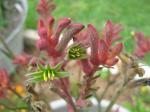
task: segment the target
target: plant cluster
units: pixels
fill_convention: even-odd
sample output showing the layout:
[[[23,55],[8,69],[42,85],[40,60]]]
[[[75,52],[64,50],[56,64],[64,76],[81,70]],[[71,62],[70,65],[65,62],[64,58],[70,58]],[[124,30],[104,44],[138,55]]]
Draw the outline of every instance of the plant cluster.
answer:
[[[147,79],[137,80],[135,82],[134,77],[138,74],[141,78],[144,74],[144,71],[137,60],[144,57],[150,50],[150,40],[145,37],[143,33],[139,32],[135,32],[134,35],[136,42],[136,49],[132,56],[126,54],[123,48],[123,44],[119,41],[122,37],[119,35],[122,30],[122,26],[119,24],[112,23],[112,21],[107,21],[104,28],[99,32],[92,24],[88,24],[87,27],[80,23],[75,23],[69,18],[62,18],[56,23],[54,18],[51,13],[55,7],[52,1],[40,0],[40,1],[37,7],[37,10],[40,15],[40,18],[38,24],[38,33],[40,38],[37,40],[36,45],[37,48],[40,53],[38,55],[34,55],[24,54],[17,56],[14,54],[7,47],[7,51],[3,51],[6,55],[12,58],[14,64],[21,65],[25,70],[27,79],[26,82],[26,90],[28,95],[25,99],[27,104],[26,108],[35,112],[50,112],[49,102],[45,100],[44,96],[35,91],[35,85],[41,84],[45,83],[49,85],[50,90],[57,94],[67,102],[68,106],[68,112],[79,112],[90,105],[89,97],[94,96],[97,98],[98,102],[101,101],[111,85],[115,82],[116,78],[108,81],[108,84],[102,95],[97,95],[96,93],[99,88],[94,86],[95,82],[101,77],[95,73],[105,68],[112,68],[118,64],[119,74],[122,78],[120,85],[117,89],[116,93],[113,96],[108,107],[106,108],[105,112],[109,112],[119,96],[123,93],[126,88],[130,88],[135,87],[141,85],[150,85],[150,80],[146,78]],[[76,75],[76,73],[70,74],[66,68],[66,67],[70,61],[74,61],[80,67],[81,71],[80,77],[83,78],[77,83],[78,91],[78,95],[75,99],[72,94],[71,83],[70,78],[72,75]],[[5,91],[10,89],[9,85],[11,85],[6,70],[2,69],[0,72],[0,87],[1,97]],[[7,45],[2,41],[5,46]]]

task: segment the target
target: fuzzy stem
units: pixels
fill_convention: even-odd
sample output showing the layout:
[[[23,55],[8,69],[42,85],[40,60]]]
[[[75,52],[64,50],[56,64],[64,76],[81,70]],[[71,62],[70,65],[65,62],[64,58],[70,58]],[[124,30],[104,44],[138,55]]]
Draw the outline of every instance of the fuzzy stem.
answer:
[[[118,76],[117,75],[111,80],[112,79],[108,79],[108,82],[104,90],[99,98],[99,102],[101,102],[101,101],[104,97],[109,89],[114,83]]]
[[[74,102],[70,93],[70,89],[69,91],[67,86],[69,85],[66,83],[65,84],[66,81],[62,79],[60,79],[60,81],[62,84],[62,88],[67,96],[68,101],[71,103],[72,104],[70,104],[75,112],[79,112],[78,111]],[[67,61],[65,60],[61,63],[64,63],[62,64],[63,66],[61,68],[62,70],[66,70],[64,68],[67,63]],[[70,80],[68,79],[67,79],[68,81]],[[69,88],[70,88],[70,87],[69,86]]]
[[[75,112],[77,112],[76,106],[75,105],[73,101],[71,96],[66,88],[66,86],[62,78],[61,82],[63,87],[62,87],[64,91],[67,96],[68,99],[67,100],[72,104],[70,104]]]
[[[98,102],[98,112],[101,112],[101,102],[104,97],[108,91],[110,87],[114,84],[114,82],[118,76],[117,75],[111,80],[112,79],[108,79],[108,82],[105,88],[100,96],[100,97],[95,94],[95,96]]]
[[[99,98],[97,95],[96,99],[97,97],[98,105],[98,111],[100,112],[101,108],[101,100],[102,100],[109,89],[109,88],[111,85],[112,84],[108,83],[101,95]]]
[[[84,101],[89,94],[90,96],[89,92],[90,93],[89,89],[91,88],[93,79],[94,76],[93,76],[95,72],[94,68],[91,74],[86,74],[84,80],[83,88],[80,93],[79,99],[77,100],[80,100]]]
[[[110,112],[110,111],[112,107],[119,97],[123,92],[126,87],[128,80],[125,80],[128,78],[125,78],[123,84],[122,85],[113,97],[105,112]]]
[[[63,99],[71,106],[74,111],[74,112],[78,112],[77,111],[76,107],[71,97],[68,97],[67,92],[66,94],[64,90],[62,95],[62,91],[61,93],[60,90],[57,88],[50,88],[51,90],[52,91],[58,95]]]

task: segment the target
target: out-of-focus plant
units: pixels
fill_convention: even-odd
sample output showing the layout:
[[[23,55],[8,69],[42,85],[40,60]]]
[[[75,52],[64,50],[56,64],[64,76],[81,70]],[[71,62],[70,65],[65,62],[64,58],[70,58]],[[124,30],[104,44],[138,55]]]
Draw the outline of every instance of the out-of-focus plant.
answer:
[[[136,89],[136,94],[130,98],[130,101],[129,99],[130,102],[126,102],[124,106],[130,110],[132,112],[149,112],[150,110],[148,107],[150,106],[148,106],[150,103],[150,98],[149,93],[150,95],[149,87],[145,86],[140,87],[137,91]]]
[[[128,102],[125,103],[125,107],[129,109],[129,111],[134,112],[149,112],[150,111],[148,107],[144,104],[142,99],[139,97],[136,96],[132,98],[132,103]]]
[[[97,75],[97,71],[100,71],[105,68],[112,68],[116,65],[118,66],[119,74],[122,78],[119,86],[112,96],[110,103],[104,112],[110,112],[113,105],[117,100],[122,93],[128,88],[133,88],[131,87],[150,85],[150,79],[146,78],[135,80],[133,79],[137,74],[140,78],[144,75],[144,71],[139,64],[138,60],[134,57],[144,57],[147,52],[149,52],[150,44],[146,42],[143,36],[138,37],[139,33],[135,33],[136,41],[136,48],[135,55],[131,56],[127,54],[123,50],[123,44],[117,40],[121,39],[120,33],[122,30],[122,25],[113,23],[110,20],[106,22],[105,26],[100,33],[92,24],[88,24],[86,28],[82,23],[73,23],[70,18],[63,18],[59,20],[57,25],[54,18],[51,14],[51,12],[55,7],[52,1],[44,0],[40,0],[37,10],[40,15],[38,26],[38,33],[40,37],[36,42],[36,46],[40,53],[44,53],[44,56],[40,57],[40,55],[33,55],[23,54],[18,56],[14,54],[9,58],[12,58],[14,64],[20,65],[29,73],[26,73],[27,78],[26,83],[26,90],[28,95],[26,99],[26,103],[31,107],[26,109],[31,109],[35,112],[50,112],[49,103],[46,97],[36,91],[34,87],[39,84],[45,83],[50,85],[50,90],[57,94],[67,102],[68,112],[78,112],[83,111],[84,108],[88,108],[89,104],[90,104],[89,97],[94,96],[97,98],[98,102],[102,100],[105,95],[110,87],[116,82],[117,76],[112,78],[107,77],[108,82],[104,90],[100,96],[96,95],[96,91],[100,88],[93,86],[101,75]],[[68,63],[72,60],[76,62],[82,72],[80,75],[81,79],[77,84],[76,89],[77,87],[78,92],[76,97],[72,96],[71,82],[70,80],[71,76],[76,75],[76,72],[72,74],[69,73],[66,67]],[[4,41],[2,41],[3,45],[7,48],[7,52],[3,51],[8,57],[10,52],[7,46]],[[70,46],[71,40],[72,42]]]
[[[23,91],[24,89],[23,90],[23,86],[20,85],[20,89],[16,86],[14,85],[16,84],[11,81],[9,80],[11,80],[8,73],[7,73],[6,69],[0,69],[0,105],[5,109],[1,109],[2,112],[5,110],[5,111],[7,110],[11,111],[9,110],[16,111],[26,109],[28,108],[30,110],[28,105],[23,101],[23,98],[24,94],[20,93],[21,91],[18,91],[22,88]],[[15,101],[16,99],[17,101],[17,102]]]
[[[150,92],[149,88],[146,86],[142,87],[141,87],[138,94],[141,99],[142,99],[144,103],[149,104],[150,104],[150,95],[149,97]]]
[[[150,39],[146,36],[145,36],[143,32],[135,32],[134,34],[136,42],[136,44],[135,55],[140,58],[143,58],[145,62],[149,65],[150,65],[150,62],[148,61],[147,61],[150,55]]]

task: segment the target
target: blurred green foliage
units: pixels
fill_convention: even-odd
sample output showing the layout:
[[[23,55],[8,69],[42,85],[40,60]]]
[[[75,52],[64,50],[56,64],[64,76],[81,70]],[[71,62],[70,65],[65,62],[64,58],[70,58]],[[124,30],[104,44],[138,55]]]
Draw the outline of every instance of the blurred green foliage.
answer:
[[[138,97],[140,97],[143,102],[148,105],[150,105],[150,94],[149,96],[150,92],[150,88],[147,86],[144,86],[140,87],[140,89],[138,93]]]
[[[149,93],[150,95],[150,90],[148,86],[144,86],[140,87],[136,92],[135,95],[131,97],[130,102],[126,102],[124,106],[130,110],[130,112],[150,112],[150,107],[149,109],[150,102],[150,98]]]
[[[28,0],[29,7],[28,5],[29,9],[28,10],[28,15],[26,21],[26,27],[29,28],[36,29],[37,25],[38,17],[38,13],[36,11],[36,7],[38,3],[39,0]]]
[[[130,103],[132,102],[126,102],[124,106],[131,112],[150,112],[150,111],[146,105],[145,105],[143,101],[140,97],[135,96],[132,98],[134,102]]]
[[[28,107],[26,103],[25,104],[24,100],[20,100],[17,96],[11,96],[11,100],[4,98],[5,99],[0,99],[0,105],[3,105],[5,107],[2,109],[0,109],[0,112],[17,112],[22,109],[23,111],[23,109],[27,109]],[[14,102],[17,101],[17,103]]]

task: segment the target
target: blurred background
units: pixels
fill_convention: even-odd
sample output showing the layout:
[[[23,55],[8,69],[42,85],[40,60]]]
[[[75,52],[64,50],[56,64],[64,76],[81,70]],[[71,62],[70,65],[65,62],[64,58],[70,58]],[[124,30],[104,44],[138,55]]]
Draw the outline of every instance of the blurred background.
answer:
[[[145,33],[146,35],[150,35],[150,0],[53,0],[56,4],[56,8],[52,13],[56,20],[57,22],[60,18],[67,17],[72,18],[74,22],[82,23],[86,26],[88,23],[92,23],[100,32],[103,27],[104,27],[105,23],[107,20],[111,20],[115,23],[121,23],[124,29],[122,33],[123,39],[120,41],[124,41],[125,49],[130,53],[133,51],[134,47],[134,40],[131,34],[134,31],[141,31]],[[27,48],[22,46],[25,46],[23,45],[19,45],[19,43],[24,43],[23,39],[17,38],[14,40],[11,39],[14,37],[21,37],[19,36],[26,37],[35,37],[36,39],[37,33],[36,34],[37,27],[38,15],[36,11],[36,7],[39,1],[39,0],[7,0],[5,1],[9,1],[4,4],[1,2],[6,0],[0,0],[0,36],[1,36],[5,39],[6,37],[6,40],[9,45],[10,49],[14,51],[17,54],[21,53],[24,49],[28,52],[32,52]],[[119,101],[120,104],[120,102],[132,112],[150,112],[150,93],[149,88],[145,87],[141,87],[137,92],[135,89],[133,97],[130,93],[124,98],[124,99]],[[11,68],[9,71],[12,71],[11,62],[8,66],[5,61],[3,63],[5,56],[4,57],[0,51],[0,66],[4,66],[7,68]],[[19,27],[20,30],[17,30],[18,33],[14,33],[9,34],[12,30],[13,29],[18,29],[15,27],[17,23],[22,24]],[[15,1],[15,8],[13,11],[13,5],[11,8],[11,4]],[[6,14],[7,15],[5,15],[2,10],[7,8]],[[105,80],[106,77],[104,73],[103,79]],[[150,58],[146,61],[150,62]],[[127,98],[130,100],[126,101],[125,99]],[[11,44],[8,43],[10,42],[15,42]],[[9,61],[6,58],[7,62]],[[1,44],[0,48],[2,48]],[[17,1],[17,5],[16,2]]]

